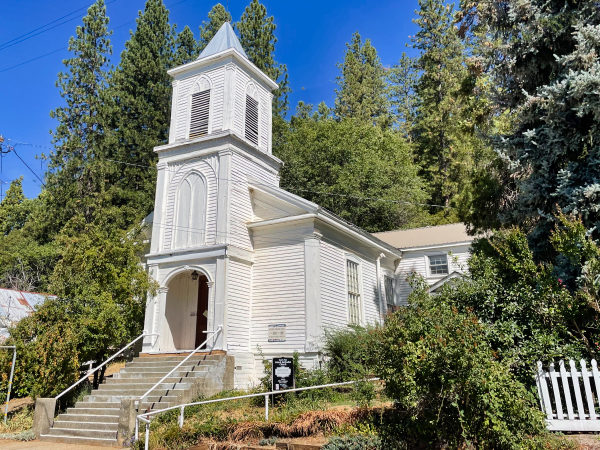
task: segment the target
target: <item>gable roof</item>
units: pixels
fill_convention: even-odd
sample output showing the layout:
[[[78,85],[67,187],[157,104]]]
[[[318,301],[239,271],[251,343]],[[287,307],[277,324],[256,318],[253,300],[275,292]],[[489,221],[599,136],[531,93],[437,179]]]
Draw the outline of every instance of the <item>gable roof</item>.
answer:
[[[232,27],[229,22],[225,22],[211,40],[201,53],[198,59],[202,59],[232,48],[239,52],[244,57],[248,58],[241,45]]]
[[[438,246],[442,246],[446,244],[466,243],[470,243],[476,238],[467,233],[466,225],[462,223],[451,224],[436,226],[403,230],[399,230],[377,233],[373,233],[377,238],[399,249],[407,249],[419,247]]]

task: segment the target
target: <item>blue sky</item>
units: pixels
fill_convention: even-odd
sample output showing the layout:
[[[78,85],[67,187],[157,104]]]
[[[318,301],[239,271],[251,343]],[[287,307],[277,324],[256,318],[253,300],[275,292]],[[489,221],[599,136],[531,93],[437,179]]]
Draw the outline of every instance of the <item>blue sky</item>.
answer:
[[[403,51],[413,55],[414,50],[404,46],[417,29],[412,22],[418,1],[316,0],[288,1],[262,0],[278,26],[277,31],[276,60],[287,65],[292,89],[291,100],[292,110],[299,100],[317,105],[321,100],[332,106],[336,77],[339,72],[335,64],[342,60],[345,47],[353,32],[358,30],[363,38],[369,38],[378,51],[384,66],[395,64]],[[50,130],[57,125],[48,113],[63,102],[55,85],[58,72],[63,69],[62,60],[70,55],[65,48],[86,10],[49,25],[55,28],[9,47],[3,44],[74,11],[89,6],[93,0],[67,0],[50,2],[46,0],[21,0],[3,3],[0,36],[0,134],[12,140],[51,148]],[[6,190],[11,180],[23,175],[25,194],[29,197],[38,196],[41,184],[25,164],[41,177],[46,167],[35,156],[51,150],[32,146],[16,145],[16,152],[26,163],[21,162],[14,152],[2,157],[2,192]],[[120,54],[134,27],[138,11],[144,7],[145,0],[106,0],[111,29],[119,27],[112,36],[113,52],[112,63],[118,65]],[[170,22],[178,25],[179,31],[187,24],[198,38],[198,28],[216,0],[164,0],[170,11]],[[238,20],[249,0],[230,0],[228,6],[234,20]],[[56,52],[15,68],[9,68],[54,51]]]

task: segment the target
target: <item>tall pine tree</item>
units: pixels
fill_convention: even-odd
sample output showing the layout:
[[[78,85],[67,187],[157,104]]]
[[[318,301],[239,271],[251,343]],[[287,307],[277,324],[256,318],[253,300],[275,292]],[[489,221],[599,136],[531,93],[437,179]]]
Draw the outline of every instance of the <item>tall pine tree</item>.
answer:
[[[225,22],[231,22],[232,18],[230,13],[225,8],[222,4],[218,3],[211,10],[208,14],[208,21],[203,21],[202,25],[199,27],[200,31],[200,38],[198,44],[200,53],[205,48],[220,28]]]
[[[69,40],[69,50],[73,53],[73,57],[63,61],[67,70],[59,73],[56,85],[61,89],[60,93],[66,104],[50,112],[51,117],[57,119],[59,123],[52,135],[56,150],[51,153],[49,167],[46,178],[46,192],[43,197],[46,203],[44,210],[45,218],[38,218],[48,226],[46,232],[50,235],[56,233],[74,214],[81,213],[85,215],[86,221],[91,221],[95,210],[98,206],[99,197],[104,190],[104,170],[101,163],[102,157],[101,143],[105,129],[104,119],[106,107],[103,101],[103,93],[107,87],[109,57],[112,52],[109,37],[112,33],[108,31],[109,20],[106,16],[106,8],[103,0],[99,0],[89,8],[82,25],[77,27],[76,34]]]
[[[432,204],[447,207],[455,206],[455,200],[466,189],[468,171],[470,164],[470,145],[465,142],[465,135],[461,127],[461,82],[467,76],[465,63],[464,47],[454,26],[453,7],[435,0],[419,0],[420,10],[415,12],[420,16],[413,21],[421,28],[412,39],[413,47],[421,51],[416,66],[420,73],[415,89],[418,101],[414,133],[417,147],[417,159],[422,169],[422,175],[428,183]],[[457,220],[448,208],[443,214],[447,220]],[[432,212],[441,210],[432,208]]]
[[[144,11],[139,13],[136,28],[121,55],[121,61],[112,78],[111,96],[113,100],[113,108],[111,115],[113,122],[112,149],[114,153],[112,159],[127,163],[118,165],[113,174],[112,195],[116,206],[125,206],[131,209],[131,220],[136,220],[138,214],[147,214],[152,210],[154,203],[157,157],[153,151],[153,147],[166,143],[168,139],[172,87],[167,70],[173,63],[174,32],[169,22],[169,13],[161,0],[147,0]]]
[[[276,27],[273,16],[267,17],[266,7],[257,0],[252,0],[245,10],[236,26],[240,36],[240,42],[250,60],[262,71],[279,84],[279,89],[274,92],[273,110],[274,116],[284,117],[289,108],[288,94],[292,91],[290,90],[286,64],[280,64],[274,59],[275,47],[277,39],[274,34]]]
[[[376,50],[368,39],[363,43],[359,33],[355,32],[350,43],[348,43],[343,63],[337,63],[342,73],[337,78],[339,89],[336,89],[336,95],[334,113],[338,119],[350,118],[365,123],[373,123],[378,122],[384,125],[389,124],[389,113],[387,87],[384,70]]]
[[[403,52],[399,62],[390,69],[387,75],[389,84],[390,106],[392,116],[402,135],[411,143],[413,136],[413,130],[416,113],[417,99],[415,91],[418,74],[415,66],[416,62],[415,59],[408,56]]]
[[[172,64],[173,67],[185,64],[196,59],[199,55],[198,44],[191,29],[186,25],[182,31],[178,33],[175,42],[174,58]]]

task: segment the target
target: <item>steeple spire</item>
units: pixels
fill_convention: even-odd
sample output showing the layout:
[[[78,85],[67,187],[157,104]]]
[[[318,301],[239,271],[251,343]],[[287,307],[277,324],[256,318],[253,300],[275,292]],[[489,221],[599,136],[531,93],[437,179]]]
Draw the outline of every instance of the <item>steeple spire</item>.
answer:
[[[198,59],[202,59],[232,48],[236,50],[242,55],[247,58],[247,56],[242,47],[230,23],[229,22],[225,22],[207,45],[200,55]]]

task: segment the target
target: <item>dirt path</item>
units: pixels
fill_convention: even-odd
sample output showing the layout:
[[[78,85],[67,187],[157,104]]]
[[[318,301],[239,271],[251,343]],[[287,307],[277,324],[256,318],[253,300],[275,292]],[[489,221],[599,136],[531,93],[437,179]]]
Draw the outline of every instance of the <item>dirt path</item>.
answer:
[[[569,435],[568,437],[580,445],[580,450],[600,450],[600,436],[592,434],[580,434],[576,435]]]
[[[8,404],[8,412],[11,412],[17,409],[19,409],[25,406],[33,405],[34,403],[32,399],[28,397],[24,398],[19,398],[10,400]],[[2,413],[4,413],[4,411],[5,403],[2,403]]]
[[[0,448],[3,450],[106,450],[111,447],[100,446],[80,445],[74,445],[58,443],[43,442],[36,440],[34,441],[24,442],[8,440],[0,440]]]

